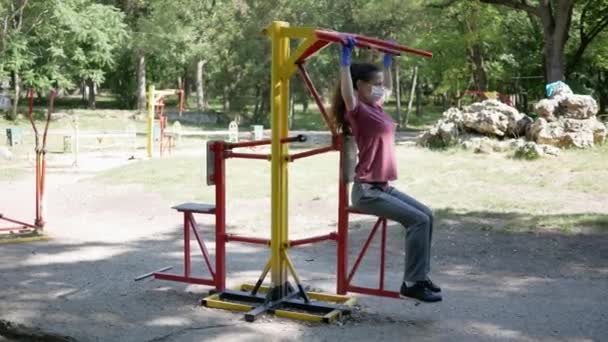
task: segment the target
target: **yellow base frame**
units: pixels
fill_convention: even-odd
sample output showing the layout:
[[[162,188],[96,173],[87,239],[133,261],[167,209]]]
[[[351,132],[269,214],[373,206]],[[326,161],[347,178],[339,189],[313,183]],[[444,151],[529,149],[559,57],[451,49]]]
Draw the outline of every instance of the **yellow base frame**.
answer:
[[[311,322],[317,322],[332,323],[343,316],[341,310],[335,310],[323,315],[303,312],[284,310],[272,310],[271,312],[278,317]],[[215,293],[201,300],[201,304],[207,307],[234,311],[245,312],[253,310],[256,306],[227,301],[220,298],[220,293]],[[348,296],[330,294],[315,292],[307,292],[309,298],[316,301],[333,303],[351,307],[356,303],[356,298]],[[250,284],[243,284],[233,289],[239,291],[252,291],[255,286]],[[266,293],[270,290],[270,286],[261,286],[258,293]]]
[[[4,236],[0,236],[0,244],[9,244],[26,243],[40,241],[46,241],[50,240],[50,237],[37,233],[39,234],[24,234],[23,236],[19,236],[19,234],[10,235]]]

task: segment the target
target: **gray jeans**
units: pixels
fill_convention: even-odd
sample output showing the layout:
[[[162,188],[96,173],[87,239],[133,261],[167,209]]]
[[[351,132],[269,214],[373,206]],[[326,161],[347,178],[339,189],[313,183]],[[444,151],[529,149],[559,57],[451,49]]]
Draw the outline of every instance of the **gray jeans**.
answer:
[[[406,228],[405,247],[405,266],[404,281],[412,282],[426,280],[430,271],[430,251],[433,229],[433,213],[428,207],[406,194],[399,191],[390,185],[385,189],[366,183],[354,182],[352,189],[351,198],[353,207],[365,213],[386,218],[398,222]]]

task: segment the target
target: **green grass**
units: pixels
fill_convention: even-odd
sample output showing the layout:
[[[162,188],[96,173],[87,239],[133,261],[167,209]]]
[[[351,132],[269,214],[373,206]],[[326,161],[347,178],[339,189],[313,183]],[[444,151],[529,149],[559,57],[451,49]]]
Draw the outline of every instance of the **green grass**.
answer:
[[[555,230],[567,233],[586,231],[608,231],[608,199],[608,194],[605,190],[608,168],[605,162],[608,152],[606,145],[595,149],[582,151],[568,150],[560,158],[548,158],[532,161],[522,161],[510,158],[505,154],[481,155],[454,149],[442,152],[410,147],[398,147],[399,179],[394,185],[434,208],[444,224],[468,228],[515,231]],[[110,184],[142,184],[147,190],[159,193],[170,199],[213,201],[213,187],[205,186],[203,173],[204,157],[201,150],[201,157],[177,158],[144,161],[100,174],[95,180]],[[330,210],[337,200],[337,153],[331,153],[298,161],[290,166],[290,205],[297,209],[321,204],[321,211]],[[270,164],[264,161],[228,160],[227,177],[228,181],[227,196],[229,202],[233,199],[244,200],[269,199]],[[587,172],[595,182],[582,180]]]
[[[307,113],[303,112],[301,105],[295,105],[293,124],[292,129],[305,130],[326,130],[322,116],[317,107],[313,104],[310,105]],[[422,115],[416,116],[414,112],[410,114],[409,121],[407,129],[416,130],[421,130],[426,129],[433,125],[441,116],[444,111],[439,107],[430,106],[423,108]],[[396,120],[397,116],[396,113],[397,111],[395,102],[390,102],[385,104],[385,110]],[[402,118],[405,114],[406,108],[402,108]]]

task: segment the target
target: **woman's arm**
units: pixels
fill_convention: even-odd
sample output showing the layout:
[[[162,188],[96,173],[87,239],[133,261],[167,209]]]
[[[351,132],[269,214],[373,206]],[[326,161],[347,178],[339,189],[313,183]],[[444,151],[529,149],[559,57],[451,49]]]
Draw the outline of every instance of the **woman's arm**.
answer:
[[[353,111],[357,104],[357,98],[355,92],[353,88],[353,84],[350,70],[350,66],[341,65],[340,70],[340,86],[341,92],[345,105],[347,111]]]
[[[393,86],[391,69],[390,66],[389,67],[385,67],[383,71],[383,85],[385,89],[385,94],[384,96],[385,100],[389,98],[392,92],[392,86]]]
[[[385,94],[384,99],[387,100],[390,96],[392,92],[392,87],[393,85],[391,68],[392,62],[392,57],[390,54],[386,54],[384,57],[383,63],[384,67],[383,72],[383,85],[385,89]]]

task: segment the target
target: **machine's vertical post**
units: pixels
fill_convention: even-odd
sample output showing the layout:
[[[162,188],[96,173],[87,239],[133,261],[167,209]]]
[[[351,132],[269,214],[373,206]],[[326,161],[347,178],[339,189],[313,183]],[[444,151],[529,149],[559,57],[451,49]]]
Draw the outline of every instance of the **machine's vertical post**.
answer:
[[[288,219],[287,215],[288,185],[288,163],[285,158],[288,154],[288,144],[282,144],[280,139],[287,138],[288,132],[288,119],[289,79],[281,75],[281,70],[289,56],[289,37],[285,37],[281,32],[282,28],[290,26],[287,22],[274,21],[268,28],[267,32],[272,42],[271,91],[271,117],[272,139],[271,178],[271,276],[272,286],[275,291],[272,295],[277,298],[285,297],[287,286],[287,269],[282,250],[287,247],[288,237]]]
[[[226,222],[225,203],[225,168],[224,143],[217,141],[212,147],[214,150],[214,162],[215,166],[214,175],[215,180],[216,202],[215,215],[216,235],[215,239],[216,247],[215,255],[216,265],[215,269],[216,271],[215,275],[216,289],[219,291],[225,291],[225,285],[226,272],[225,263],[225,247],[226,241],[225,226]]]
[[[381,254],[380,263],[380,273],[379,286],[380,290],[384,290],[385,267],[386,243],[386,239],[387,221],[383,218],[382,225],[381,246],[380,250]]]
[[[342,135],[337,138],[337,146],[340,150],[340,159],[339,163],[340,167],[339,173],[338,208],[338,226],[337,249],[337,294],[342,295],[346,294],[348,285],[347,283],[346,276],[348,264],[348,256],[347,252],[348,248],[348,214],[347,210],[348,204],[348,198],[347,179],[345,178],[344,167],[345,152],[344,147],[344,140]]]
[[[153,155],[153,138],[154,116],[154,112],[155,108],[154,103],[154,94],[155,88],[153,84],[148,87],[147,100],[147,112],[148,116],[147,127],[147,155],[150,159]]]
[[[191,224],[187,213],[184,213],[183,231],[184,237],[184,277],[189,278],[191,274],[191,267],[190,260],[191,262],[190,251],[190,228]]]

